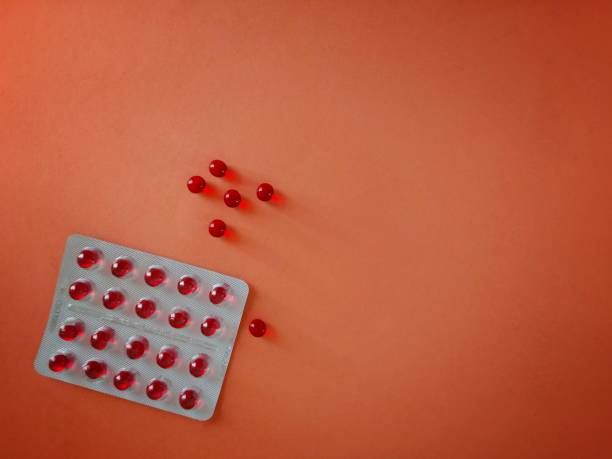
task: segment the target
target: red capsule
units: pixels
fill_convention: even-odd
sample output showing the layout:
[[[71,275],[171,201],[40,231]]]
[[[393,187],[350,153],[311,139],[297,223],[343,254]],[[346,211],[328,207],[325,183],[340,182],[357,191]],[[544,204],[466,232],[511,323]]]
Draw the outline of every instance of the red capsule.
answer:
[[[106,308],[111,310],[115,309],[124,303],[125,299],[123,294],[121,291],[114,289],[109,289],[104,295],[102,299],[103,304]]]
[[[263,183],[258,187],[257,192],[257,196],[259,200],[264,201],[269,201],[272,197],[274,190],[272,186],[268,183]]]
[[[225,299],[227,294],[227,290],[225,286],[221,285],[216,285],[210,290],[209,295],[209,300],[214,304],[220,304]]]
[[[84,298],[91,293],[92,288],[90,283],[86,281],[82,280],[76,280],[69,288],[69,296],[75,300],[80,300]]]
[[[219,160],[212,160],[209,166],[209,170],[212,175],[216,177],[222,177],[225,175],[227,168],[226,164],[223,161]]]
[[[220,328],[220,324],[219,320],[213,317],[208,317],[202,322],[201,327],[201,333],[206,336],[209,337],[215,334],[218,329]]]
[[[175,349],[170,347],[163,347],[157,355],[156,360],[157,364],[162,368],[166,369],[172,367],[175,362],[177,354]]]
[[[184,389],[181,393],[179,397],[179,403],[183,409],[189,410],[195,407],[197,403],[199,398],[197,392],[192,389]]]
[[[103,376],[106,372],[106,366],[105,362],[93,360],[90,360],[83,365],[83,369],[86,375],[91,379],[97,379]]]
[[[131,272],[133,268],[132,262],[126,258],[117,258],[112,265],[111,270],[112,274],[117,277],[121,278],[125,276]]]
[[[143,337],[133,337],[128,340],[125,346],[127,356],[131,359],[138,359],[142,357],[148,348],[148,341]]]
[[[199,193],[203,191],[205,187],[206,183],[203,177],[199,176],[193,176],[187,181],[187,186],[190,192],[195,193]]]
[[[251,334],[255,337],[263,337],[266,332],[267,328],[266,324],[263,320],[259,319],[253,319],[250,324],[249,326],[249,330]]]
[[[155,287],[161,284],[165,280],[166,276],[164,271],[162,268],[151,266],[153,267],[149,267],[145,274],[144,278],[146,283],[150,286]]]
[[[188,323],[190,318],[188,311],[178,309],[172,312],[171,313],[168,318],[168,321],[171,326],[175,328],[181,328],[185,327]]]
[[[197,290],[198,286],[197,281],[192,277],[188,276],[184,276],[178,281],[177,288],[180,293],[184,295],[188,295],[193,293]]]
[[[133,373],[127,370],[121,370],[115,375],[113,379],[113,383],[116,388],[121,391],[126,390],[131,387],[134,383],[135,379]]]
[[[102,327],[93,334],[90,339],[90,343],[92,347],[98,350],[104,350],[107,346],[109,342],[113,339],[114,335],[114,329],[107,327]]]
[[[216,219],[212,221],[211,221],[209,225],[209,233],[214,237],[221,237],[225,234],[226,227],[225,223],[221,220],[220,219]]]
[[[149,299],[142,298],[135,306],[135,311],[138,316],[143,319],[146,319],[150,317],[155,313],[156,309],[155,302]]]
[[[79,334],[83,332],[84,328],[83,322],[78,320],[73,319],[69,319],[61,326],[58,333],[60,338],[66,341],[71,341],[75,339]]]
[[[225,193],[224,197],[224,201],[227,206],[233,208],[238,207],[241,201],[241,196],[240,194],[237,190],[231,189]]]
[[[206,372],[208,368],[208,362],[206,356],[202,354],[193,357],[189,364],[189,371],[191,375],[195,377],[199,377],[203,376]]]
[[[64,354],[54,354],[49,360],[49,369],[55,372],[59,372],[63,371],[68,368],[72,365],[73,360],[72,356]]]
[[[148,384],[146,388],[146,393],[149,398],[153,400],[158,400],[166,394],[167,390],[167,384],[161,380],[155,379]]]
[[[85,248],[78,254],[77,258],[77,262],[80,267],[85,269],[89,269],[95,265],[99,262],[99,253],[94,249],[89,248]]]

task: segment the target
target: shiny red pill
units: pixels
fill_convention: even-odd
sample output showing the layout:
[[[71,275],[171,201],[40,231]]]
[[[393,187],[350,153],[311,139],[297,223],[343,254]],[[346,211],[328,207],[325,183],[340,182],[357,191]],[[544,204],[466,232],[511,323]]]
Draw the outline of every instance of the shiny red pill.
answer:
[[[112,274],[117,277],[121,278],[125,276],[131,272],[133,268],[132,262],[126,258],[117,258],[112,265],[111,270]]]
[[[227,294],[227,290],[225,286],[219,285],[217,285],[212,288],[209,293],[209,300],[214,304],[220,304],[225,299]]]
[[[231,189],[225,193],[224,197],[224,201],[227,206],[233,208],[238,207],[241,201],[241,196],[240,194],[237,190]]]
[[[121,291],[114,289],[109,289],[104,295],[102,299],[103,304],[106,308],[111,310],[115,309],[123,304],[125,300],[123,293]]]
[[[171,367],[175,364],[177,354],[174,348],[162,348],[157,355],[156,360],[157,364],[162,368],[166,369]]]
[[[206,185],[206,183],[203,177],[199,176],[193,176],[188,180],[187,185],[187,187],[191,193],[199,193],[203,191]]]
[[[178,292],[184,295],[188,295],[193,293],[197,290],[198,286],[197,281],[193,277],[187,276],[183,276],[179,281],[177,285]]]
[[[63,354],[54,354],[49,360],[49,369],[54,372],[59,372],[63,371],[71,366],[73,360],[71,356]]]
[[[209,227],[209,233],[214,237],[221,237],[225,234],[226,227],[225,223],[221,220],[219,219],[215,219],[210,222]]]
[[[146,393],[149,398],[153,400],[158,400],[166,394],[167,390],[167,383],[157,379],[152,381],[147,385],[146,389]]]
[[[268,183],[263,183],[258,187],[257,192],[257,196],[259,200],[264,201],[269,201],[272,197],[274,190],[272,186]]]
[[[86,375],[91,379],[97,379],[101,377],[105,374],[106,370],[106,365],[103,361],[90,360],[83,365],[83,369]]]
[[[95,249],[85,248],[79,253],[77,257],[77,261],[78,265],[82,268],[88,269],[97,264],[100,258],[99,253]]]
[[[146,319],[150,317],[154,314],[156,310],[156,306],[154,301],[149,299],[141,299],[135,306],[135,311],[138,316],[143,319]]]
[[[211,161],[209,166],[209,170],[212,175],[216,177],[222,177],[225,175],[227,168],[226,164],[223,161],[219,160],[215,160]]]
[[[90,283],[86,281],[82,280],[78,280],[71,284],[69,288],[69,296],[75,300],[80,300],[84,298],[91,293],[92,288]]]
[[[195,355],[191,360],[189,364],[189,371],[191,375],[195,377],[199,377],[203,376],[206,372],[208,368],[208,361],[204,355]]]
[[[266,324],[263,320],[259,319],[253,319],[250,324],[249,326],[249,330],[251,334],[255,337],[263,337],[266,332],[267,328]]]
[[[202,323],[200,327],[201,329],[201,333],[206,336],[213,336],[220,327],[220,323],[219,320],[213,317],[207,317]]]
[[[179,399],[179,403],[183,409],[189,410],[195,407],[197,403],[199,398],[197,392],[192,389],[186,389],[181,392]]]
[[[146,283],[150,286],[155,287],[163,283],[166,277],[164,270],[161,268],[151,266],[153,267],[149,267],[145,274],[144,278]]]
[[[93,334],[90,339],[90,343],[92,347],[98,350],[104,350],[107,346],[114,336],[114,329],[107,327],[102,327]]]
[[[119,390],[126,390],[133,385],[135,380],[134,375],[131,371],[125,370],[120,370],[113,378],[113,383],[115,387]]]
[[[183,328],[188,324],[190,317],[188,312],[184,310],[175,310],[168,316],[168,321],[171,326],[175,328]]]
[[[84,330],[84,326],[82,322],[77,320],[67,320],[60,328],[58,334],[60,338],[66,341],[72,341]]]
[[[127,356],[131,359],[137,359],[141,358],[144,354],[148,347],[148,342],[146,338],[140,337],[130,338],[125,346]]]

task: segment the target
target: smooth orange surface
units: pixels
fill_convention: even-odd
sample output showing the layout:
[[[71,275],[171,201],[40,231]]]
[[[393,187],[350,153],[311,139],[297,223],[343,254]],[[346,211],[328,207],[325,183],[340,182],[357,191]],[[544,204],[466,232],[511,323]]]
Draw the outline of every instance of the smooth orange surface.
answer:
[[[173,458],[608,458],[612,456],[612,142],[611,131],[612,11],[610,2],[246,2],[152,1],[44,2],[4,1],[0,3],[1,306],[0,325],[1,401],[1,457]],[[46,321],[65,240],[70,233],[82,233],[224,272],[247,280],[252,289],[244,320],[261,317],[271,325],[271,336],[254,340],[243,325],[214,420],[204,424],[38,376],[31,367]],[[215,191],[203,197],[187,193],[185,179],[197,172],[208,178]],[[274,183],[282,199],[266,205],[253,198],[259,181]],[[214,217],[226,219],[233,237],[218,241],[207,234],[207,223]],[[235,174],[224,180],[212,178],[205,169],[212,158],[223,158]],[[224,208],[221,196],[231,186],[247,197],[247,209]]]

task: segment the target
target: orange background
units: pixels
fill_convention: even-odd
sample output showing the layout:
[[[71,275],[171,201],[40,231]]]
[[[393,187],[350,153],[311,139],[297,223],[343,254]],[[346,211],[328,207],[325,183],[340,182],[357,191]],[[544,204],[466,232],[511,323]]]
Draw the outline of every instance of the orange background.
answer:
[[[603,458],[612,456],[612,184],[611,126],[612,12],[611,2],[243,2],[155,1],[42,2],[4,1],[0,3],[0,104],[2,304],[0,343],[2,378],[0,449],[3,457],[153,457],[524,458]],[[65,238],[78,232],[245,278],[252,288],[244,320],[261,317],[271,325],[271,336],[257,341],[242,327],[214,421],[201,423],[38,376],[31,367],[48,314]],[[184,181],[197,172],[209,179],[215,191],[204,197],[188,194]],[[259,181],[274,183],[282,200],[266,204],[253,199]],[[234,235],[218,241],[207,234],[207,223],[214,217],[225,218]],[[246,210],[224,208],[220,196],[231,186],[248,198]],[[212,158],[223,158],[235,174],[226,180],[212,178],[205,169]]]

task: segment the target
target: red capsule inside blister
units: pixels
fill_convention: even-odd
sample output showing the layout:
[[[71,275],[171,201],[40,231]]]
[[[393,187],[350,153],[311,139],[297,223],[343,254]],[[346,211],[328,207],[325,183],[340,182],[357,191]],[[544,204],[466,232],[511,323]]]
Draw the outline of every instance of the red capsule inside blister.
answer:
[[[227,293],[227,288],[223,285],[216,285],[211,289],[209,293],[209,297],[210,301],[214,304],[219,304],[225,300]]]
[[[114,330],[109,327],[101,327],[93,333],[90,339],[90,343],[92,347],[98,350],[105,350],[109,342],[113,339],[114,335]]]
[[[91,293],[92,290],[91,285],[88,281],[82,280],[78,280],[70,285],[69,290],[69,294],[72,299],[77,300],[81,300]]]
[[[201,333],[204,335],[209,337],[215,334],[220,327],[220,323],[219,320],[213,317],[208,317],[204,319],[201,325]]]
[[[155,287],[163,283],[166,277],[165,273],[163,269],[159,267],[151,266],[147,270],[144,276],[145,282],[150,286]]]
[[[154,314],[156,310],[156,306],[154,301],[149,299],[143,298],[135,305],[135,311],[138,316],[143,319],[146,319],[150,317]]]
[[[134,374],[128,370],[120,370],[113,378],[113,383],[116,388],[121,391],[126,390],[134,384],[135,380]]]
[[[177,353],[175,349],[171,347],[163,347],[157,355],[156,360],[157,364],[162,368],[166,369],[172,367],[176,361]]]
[[[198,285],[197,281],[193,277],[187,276],[182,276],[177,285],[177,289],[180,293],[184,295],[188,295],[197,291]]]
[[[146,393],[149,398],[153,400],[158,400],[163,397],[166,393],[168,389],[167,385],[165,382],[158,379],[155,379],[148,384],[146,388]]]
[[[67,319],[59,329],[58,334],[60,338],[66,341],[71,341],[78,337],[84,330],[84,325],[82,321],[74,319]]]
[[[240,193],[236,190],[235,189],[231,189],[226,192],[224,196],[224,200],[225,204],[229,207],[234,208],[239,206],[241,201],[241,197]]]
[[[191,360],[189,364],[189,371],[192,376],[196,377],[200,377],[204,375],[207,371],[208,367],[208,361],[206,356],[202,354],[194,356]]]
[[[199,399],[197,391],[190,389],[184,389],[181,393],[179,397],[179,403],[183,409],[189,410],[195,407]]]
[[[100,256],[98,251],[94,249],[90,248],[84,248],[77,256],[77,263],[81,268],[88,269],[92,267],[97,264],[100,260]]]
[[[206,183],[203,177],[199,176],[193,176],[187,181],[187,186],[190,192],[195,193],[199,193],[203,191],[205,187]]]
[[[131,359],[138,359],[142,357],[148,348],[148,342],[146,338],[142,337],[133,337],[128,340],[125,346],[127,356]]]
[[[111,271],[113,275],[119,278],[125,277],[127,275],[132,271],[133,267],[132,263],[129,259],[120,257],[115,260],[111,267]]]
[[[73,357],[69,354],[65,354],[59,353],[52,356],[49,360],[48,366],[51,371],[56,372],[60,372],[71,367],[73,362]]]
[[[104,295],[102,299],[103,305],[108,309],[115,309],[123,304],[125,300],[125,298],[122,292],[116,289],[109,289]]]
[[[249,330],[251,334],[255,337],[261,337],[265,335],[267,328],[266,324],[263,320],[259,319],[253,319],[250,324],[249,326]]]
[[[168,318],[168,321],[171,326],[175,328],[183,328],[188,324],[190,317],[189,313],[186,311],[181,309],[177,309],[172,311]]]
[[[106,372],[106,363],[102,361],[92,360],[88,360],[83,366],[83,370],[87,377],[91,379],[97,379],[103,376]]]
[[[222,177],[225,175],[227,168],[226,164],[223,161],[219,160],[213,160],[209,165],[209,170],[212,175],[216,177]]]
[[[269,201],[272,197],[274,190],[272,186],[268,183],[263,183],[258,187],[257,192],[257,196],[259,200],[264,201]]]

